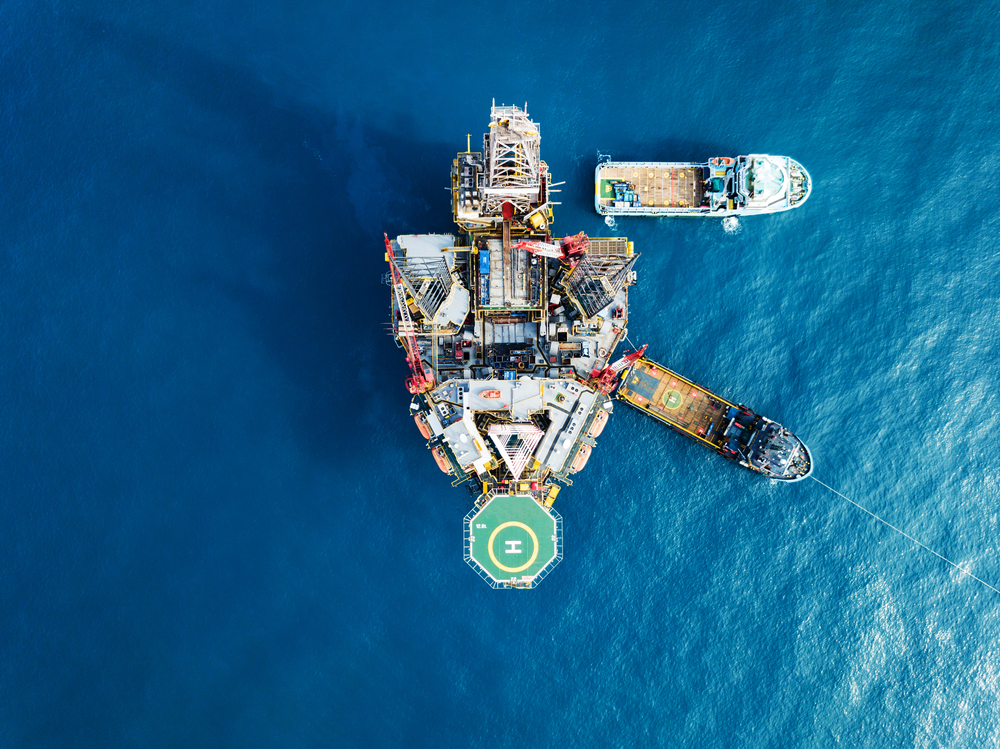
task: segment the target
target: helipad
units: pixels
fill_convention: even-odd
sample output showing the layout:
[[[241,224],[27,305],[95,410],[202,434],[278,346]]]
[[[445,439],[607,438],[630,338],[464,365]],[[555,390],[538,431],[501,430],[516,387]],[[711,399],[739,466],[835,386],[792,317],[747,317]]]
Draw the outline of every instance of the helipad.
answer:
[[[481,508],[469,513],[465,520],[465,558],[493,587],[533,587],[562,559],[561,518],[555,511],[544,508],[529,495],[495,495]]]

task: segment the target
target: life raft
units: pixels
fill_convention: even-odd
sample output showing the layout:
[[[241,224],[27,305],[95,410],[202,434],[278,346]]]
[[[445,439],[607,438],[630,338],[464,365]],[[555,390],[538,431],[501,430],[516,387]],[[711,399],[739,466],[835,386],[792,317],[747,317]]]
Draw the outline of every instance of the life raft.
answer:
[[[576,457],[570,469],[570,473],[576,473],[580,471],[584,468],[588,461],[592,451],[591,445],[583,444],[580,448]]]
[[[438,447],[431,451],[435,461],[441,471],[447,474],[451,474],[453,471],[451,467],[448,463],[441,448]]]
[[[422,436],[426,439],[431,439],[431,431],[427,420],[424,414],[418,413],[413,417]]]

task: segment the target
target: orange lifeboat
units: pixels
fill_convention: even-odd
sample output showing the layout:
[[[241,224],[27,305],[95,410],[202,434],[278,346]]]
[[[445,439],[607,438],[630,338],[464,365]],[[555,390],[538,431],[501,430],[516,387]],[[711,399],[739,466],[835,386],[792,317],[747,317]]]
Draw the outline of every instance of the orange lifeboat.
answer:
[[[588,432],[588,436],[595,438],[599,436],[603,431],[609,419],[608,411],[602,410],[598,412]]]
[[[710,165],[717,167],[726,167],[731,166],[735,163],[735,159],[728,157],[715,157],[710,160]]]
[[[501,397],[501,391],[494,389],[483,391],[478,395],[485,399],[497,399]]]
[[[431,439],[431,432],[425,414],[419,413],[414,416],[415,422],[420,432],[425,439]]]
[[[442,448],[438,447],[432,451],[435,461],[442,472],[449,474],[453,472],[445,457]]]
[[[591,445],[584,444],[581,447],[572,465],[571,470],[572,473],[576,473],[583,469],[587,463],[592,451]]]

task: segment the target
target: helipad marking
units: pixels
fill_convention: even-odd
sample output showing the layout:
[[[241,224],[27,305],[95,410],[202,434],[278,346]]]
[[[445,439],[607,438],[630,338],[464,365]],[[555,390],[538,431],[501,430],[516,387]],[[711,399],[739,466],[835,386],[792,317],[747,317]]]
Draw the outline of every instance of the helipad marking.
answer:
[[[663,404],[666,409],[673,410],[679,408],[683,401],[683,397],[677,390],[672,389],[666,393],[663,398]]]
[[[533,564],[537,557],[539,552],[539,546],[537,536],[531,528],[522,522],[516,521],[508,521],[498,526],[492,533],[488,542],[488,551],[491,561],[500,569],[506,572],[515,573],[525,570]],[[494,553],[493,548],[493,543],[498,533],[502,530],[512,526],[522,528],[529,534],[533,542],[533,552],[528,562],[521,566],[517,567],[509,567],[500,563]]]

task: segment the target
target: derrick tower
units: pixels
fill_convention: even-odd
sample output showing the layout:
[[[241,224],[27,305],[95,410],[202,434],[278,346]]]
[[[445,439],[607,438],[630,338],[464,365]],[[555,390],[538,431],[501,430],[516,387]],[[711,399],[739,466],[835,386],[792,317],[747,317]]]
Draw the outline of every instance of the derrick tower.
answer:
[[[540,133],[538,125],[529,119],[526,111],[514,106],[496,106],[494,101],[488,133],[484,137],[484,151],[486,155],[486,178],[483,190],[484,204],[482,212],[484,216],[501,216],[504,203],[510,203],[515,213],[523,215],[528,213],[532,206],[541,203],[543,161],[540,157]]]

